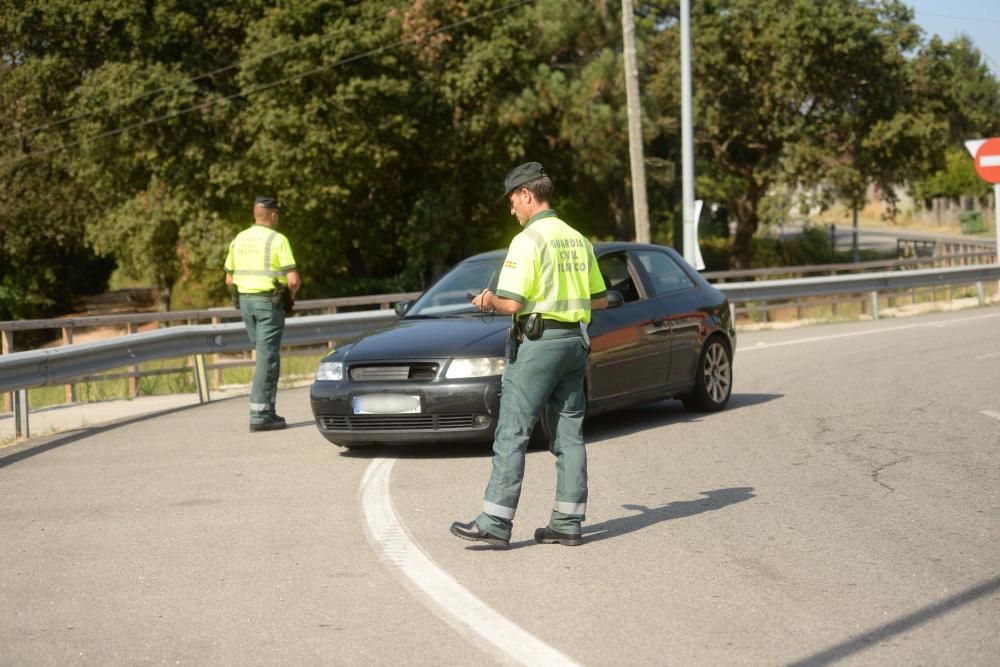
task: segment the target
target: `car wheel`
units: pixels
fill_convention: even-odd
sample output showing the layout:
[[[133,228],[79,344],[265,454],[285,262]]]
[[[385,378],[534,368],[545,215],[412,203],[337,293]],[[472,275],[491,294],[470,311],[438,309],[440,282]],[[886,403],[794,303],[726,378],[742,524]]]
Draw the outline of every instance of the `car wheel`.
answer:
[[[686,408],[693,411],[718,411],[723,409],[729,401],[732,387],[732,356],[728,345],[724,339],[718,336],[712,336],[706,343],[701,352],[694,387],[689,395],[682,399]]]

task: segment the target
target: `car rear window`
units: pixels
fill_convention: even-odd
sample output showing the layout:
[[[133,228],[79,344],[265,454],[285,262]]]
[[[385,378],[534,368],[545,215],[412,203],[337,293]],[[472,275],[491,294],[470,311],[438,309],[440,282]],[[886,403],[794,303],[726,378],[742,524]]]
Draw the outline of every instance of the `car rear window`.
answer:
[[[636,250],[633,254],[646,271],[652,283],[653,290],[657,296],[686,289],[694,288],[694,284],[681,267],[667,253],[651,250]]]

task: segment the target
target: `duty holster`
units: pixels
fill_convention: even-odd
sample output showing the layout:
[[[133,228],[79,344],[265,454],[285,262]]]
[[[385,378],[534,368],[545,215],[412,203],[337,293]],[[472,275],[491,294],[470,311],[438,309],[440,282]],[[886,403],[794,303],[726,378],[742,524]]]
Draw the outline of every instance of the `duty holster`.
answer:
[[[235,309],[239,309],[240,307],[239,294],[237,286],[234,284],[228,286],[232,304]]]
[[[505,357],[510,362],[516,361],[518,350],[521,340],[521,335],[518,323],[515,321],[507,330],[505,338]]]
[[[293,312],[294,306],[294,302],[289,287],[275,282],[275,288],[271,298],[272,307],[281,309],[285,315],[289,315]]]
[[[536,313],[532,313],[526,317],[517,321],[526,339],[534,341],[540,339],[544,331],[544,322],[540,314]]]

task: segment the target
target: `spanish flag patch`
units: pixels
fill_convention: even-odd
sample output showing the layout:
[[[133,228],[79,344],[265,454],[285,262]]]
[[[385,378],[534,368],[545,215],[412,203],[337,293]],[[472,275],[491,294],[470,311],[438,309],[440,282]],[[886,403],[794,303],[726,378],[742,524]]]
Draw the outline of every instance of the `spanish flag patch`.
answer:
[[[517,264],[515,261],[507,259],[504,263],[504,267],[507,268],[515,269],[517,268]]]

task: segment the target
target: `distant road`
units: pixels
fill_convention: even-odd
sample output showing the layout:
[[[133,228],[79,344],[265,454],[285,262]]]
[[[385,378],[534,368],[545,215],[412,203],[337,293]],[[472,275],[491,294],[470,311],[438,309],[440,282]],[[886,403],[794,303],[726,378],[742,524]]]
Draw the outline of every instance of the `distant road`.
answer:
[[[535,544],[531,532],[547,520],[554,494],[554,458],[546,451],[531,451],[511,548],[496,551],[451,537],[448,524],[477,514],[490,468],[489,448],[435,446],[348,452],[326,443],[312,423],[306,389],[281,391],[277,406],[292,425],[287,431],[249,434],[245,397],[181,409],[159,416],[42,439],[0,451],[0,665],[132,665],[137,664],[348,665],[584,664],[589,665],[992,665],[1000,654],[1000,391],[1000,305],[948,313],[740,334],[731,406],[719,414],[690,414],[673,400],[598,417],[586,424],[591,495],[581,548]],[[499,637],[519,650],[507,652],[489,641]]]
[[[973,242],[990,247],[996,247],[996,238],[989,236],[976,236],[947,233],[938,233],[900,229],[870,228],[858,227],[858,245],[861,250],[874,250],[887,253],[895,253],[898,239],[955,243],[968,243]],[[853,230],[850,223],[836,225],[836,249],[842,252],[851,250]],[[774,232],[782,238],[791,238],[801,233],[803,225],[796,223],[789,223]]]

